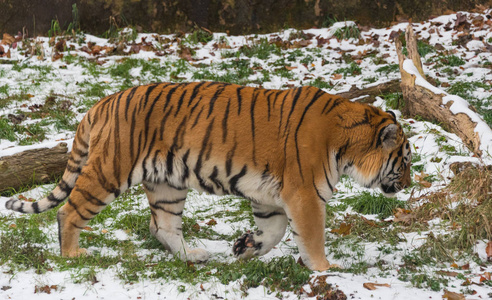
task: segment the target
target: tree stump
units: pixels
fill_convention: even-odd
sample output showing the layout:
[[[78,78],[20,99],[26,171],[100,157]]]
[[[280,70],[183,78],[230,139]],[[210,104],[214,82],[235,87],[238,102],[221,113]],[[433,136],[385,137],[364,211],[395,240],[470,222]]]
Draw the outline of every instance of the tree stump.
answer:
[[[492,156],[492,130],[466,101],[460,97],[446,93],[438,88],[433,86],[425,79],[419,55],[417,49],[417,40],[410,24],[405,33],[409,58],[402,53],[402,45],[398,38],[395,40],[401,75],[401,88],[403,96],[404,106],[401,111],[406,117],[420,116],[426,120],[432,121],[436,121],[442,125],[445,129],[454,133],[460,137],[469,150],[473,152],[475,157]]]
[[[52,148],[42,148],[29,150],[9,156],[0,157],[0,192],[4,192],[8,191],[17,190],[22,187],[38,184],[42,184],[52,182],[61,176],[65,169],[69,157],[68,148],[66,143],[60,143]]]

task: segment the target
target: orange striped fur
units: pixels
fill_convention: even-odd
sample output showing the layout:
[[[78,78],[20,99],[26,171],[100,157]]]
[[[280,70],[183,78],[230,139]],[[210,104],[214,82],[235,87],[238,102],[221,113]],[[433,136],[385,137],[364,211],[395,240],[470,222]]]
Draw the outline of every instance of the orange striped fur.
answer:
[[[286,90],[271,90],[213,82],[161,83],[135,87],[104,98],[88,111],[78,127],[68,165],[61,181],[48,197],[32,204],[14,199],[8,201],[7,208],[26,213],[39,213],[55,207],[68,198],[58,215],[61,255],[72,257],[86,252],[78,244],[80,231],[102,209],[132,185],[143,183],[151,209],[150,231],[169,250],[187,260],[202,261],[209,259],[205,250],[188,248],[182,236],[181,217],[188,188],[221,195],[234,194],[250,200],[258,230],[244,235],[236,241],[232,250],[237,257],[244,258],[265,254],[281,240],[289,222],[293,230],[295,239],[304,263],[313,270],[324,270],[332,267],[325,257],[324,244],[325,204],[331,196],[335,185],[342,174],[349,174],[366,187],[379,187],[387,194],[393,194],[410,185],[410,164],[411,156],[409,144],[393,114],[365,104],[356,103],[326,93],[316,87],[302,87]]]

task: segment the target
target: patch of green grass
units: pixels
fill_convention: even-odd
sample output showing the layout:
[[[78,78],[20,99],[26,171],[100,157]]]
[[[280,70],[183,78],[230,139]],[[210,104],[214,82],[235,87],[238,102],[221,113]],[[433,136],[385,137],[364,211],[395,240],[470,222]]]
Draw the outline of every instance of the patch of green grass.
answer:
[[[359,39],[360,37],[360,31],[357,26],[344,26],[346,27],[338,28],[333,34],[333,36],[339,40],[347,39]]]
[[[206,43],[207,43],[213,40],[213,34],[200,28],[196,28],[192,33],[187,35],[185,41],[191,44]]]
[[[284,66],[282,67],[280,67],[273,70],[273,75],[280,76],[278,77],[285,78],[290,80],[294,79],[294,74],[288,69]]]
[[[406,203],[395,198],[388,198],[381,194],[372,194],[369,192],[365,191],[360,194],[356,196],[343,199],[342,201],[353,207],[352,208],[356,211],[362,214],[377,214],[379,218],[383,219],[391,216],[396,208],[404,208]]]
[[[351,62],[349,66],[348,67],[336,69],[334,72],[336,74],[342,74],[344,75],[344,79],[347,75],[360,75],[362,71],[362,70],[355,62]]]
[[[275,257],[269,262],[264,262],[257,259],[253,259],[248,261],[239,261],[229,264],[219,264],[215,266],[218,271],[214,274],[224,285],[232,281],[238,280],[244,276],[241,289],[245,291],[250,288],[262,285],[272,291],[295,291],[299,290],[301,286],[307,283],[310,277],[311,271],[297,263],[292,256],[287,256],[283,257]]]
[[[80,84],[81,87],[85,89],[84,94],[84,96],[89,97],[94,97],[101,98],[105,97],[107,93],[106,91],[110,89],[111,88],[109,84],[101,82],[93,82],[85,81]]]
[[[0,87],[0,94],[2,94],[8,98],[9,96],[9,91],[10,87],[6,84],[1,86]]]
[[[113,77],[120,77],[127,78],[131,77],[130,72],[131,69],[135,68],[140,66],[140,61],[139,59],[129,58],[124,58],[119,62],[113,65],[109,70],[109,74]]]
[[[309,85],[312,86],[322,89],[329,89],[333,88],[333,85],[329,82],[325,81],[322,77],[317,77],[317,78],[310,82]]]
[[[446,56],[442,56],[438,57],[438,62],[442,65],[450,66],[451,67],[455,67],[460,66],[465,64],[465,61],[461,58],[455,55],[448,55]]]
[[[272,54],[281,55],[281,50],[278,46],[273,43],[271,43],[266,39],[261,39],[251,45],[247,45],[243,46],[237,51],[236,55],[237,57],[241,54],[245,55],[245,56],[250,58],[252,57],[256,57],[263,60],[269,58]]]
[[[423,58],[428,54],[436,51],[435,47],[421,40],[418,40],[417,43],[417,50],[420,56]]]
[[[398,92],[394,93],[392,93],[381,95],[381,96],[386,102],[387,107],[391,108],[392,109],[398,109],[402,107],[404,103],[402,93]]]
[[[175,81],[180,81],[180,77],[179,76],[183,73],[185,73],[189,71],[190,69],[190,64],[184,59],[179,59],[170,66],[172,66],[170,74],[171,79]]]
[[[479,88],[483,88],[483,89],[487,90],[491,88],[491,86],[485,83],[479,81],[469,82],[459,81],[454,83],[448,88],[447,92],[454,95],[457,95],[465,99],[474,99],[473,95],[470,93],[472,92]]]
[[[299,49],[296,49],[291,52],[287,54],[286,59],[291,62],[292,62],[296,61],[298,57],[300,57],[304,56],[304,52],[303,51]]]
[[[27,137],[23,137],[19,139],[19,145],[29,145],[42,141],[46,138],[46,134],[47,132],[45,128],[41,126],[42,125],[38,123],[35,123],[27,125],[23,128],[23,133],[27,135]]]
[[[399,72],[399,64],[388,64],[386,65],[381,67],[377,69],[376,68],[376,72],[381,73],[386,73],[386,74],[390,73]]]

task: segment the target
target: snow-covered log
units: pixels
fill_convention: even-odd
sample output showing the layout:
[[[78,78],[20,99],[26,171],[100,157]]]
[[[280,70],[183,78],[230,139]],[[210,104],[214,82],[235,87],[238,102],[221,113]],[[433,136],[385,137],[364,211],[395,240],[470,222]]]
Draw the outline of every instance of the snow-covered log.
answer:
[[[399,60],[399,64],[401,75],[401,86],[404,102],[402,113],[407,116],[420,116],[427,120],[439,122],[445,129],[458,135],[467,147],[478,157],[492,156],[492,131],[482,118],[468,102],[460,97],[455,95],[451,95],[440,89],[432,85],[425,79],[419,55],[417,49],[417,41],[411,25],[408,25],[405,35],[407,46],[408,58],[402,52],[402,43],[396,38],[396,48]]]
[[[63,142],[52,148],[43,148],[27,150],[13,155],[0,157],[0,192],[4,192],[10,190],[19,190],[19,188],[37,184],[52,182],[57,178],[61,177],[66,166],[69,156],[67,143]]]

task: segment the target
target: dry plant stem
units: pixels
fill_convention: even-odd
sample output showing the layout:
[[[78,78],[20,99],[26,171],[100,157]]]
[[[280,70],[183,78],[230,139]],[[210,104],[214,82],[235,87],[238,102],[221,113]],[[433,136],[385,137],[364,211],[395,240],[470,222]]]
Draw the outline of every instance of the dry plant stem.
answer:
[[[422,86],[416,84],[416,76],[405,71],[403,67],[403,61],[410,59],[422,75],[423,74],[421,61],[417,49],[417,41],[410,25],[406,30],[407,46],[407,50],[410,56],[408,59],[402,52],[402,43],[396,38],[396,48],[398,56],[401,75],[401,86],[404,102],[404,106],[402,110],[403,115],[410,117],[419,116],[426,120],[438,122],[447,130],[452,132],[458,135],[466,146],[471,151],[478,157],[482,157],[482,152],[480,149],[480,139],[477,132],[474,131],[477,124],[471,120],[467,114],[462,113],[454,114],[449,108],[453,102],[449,101],[445,106],[443,103],[443,98],[447,94],[436,94],[432,91]]]
[[[45,148],[29,150],[9,156],[0,157],[0,193],[12,189],[17,190],[22,187],[29,185],[46,183],[51,182],[62,175],[66,166],[69,157],[67,143],[61,143],[52,148]]]

